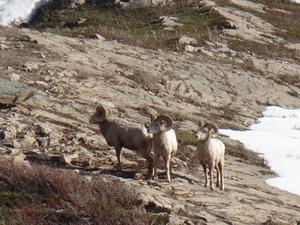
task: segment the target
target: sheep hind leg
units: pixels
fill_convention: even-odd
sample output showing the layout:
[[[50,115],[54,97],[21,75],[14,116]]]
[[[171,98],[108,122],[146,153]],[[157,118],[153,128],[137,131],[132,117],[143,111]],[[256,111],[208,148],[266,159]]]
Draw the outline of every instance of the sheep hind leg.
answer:
[[[221,184],[220,188],[221,190],[225,190],[224,183],[224,162],[219,162],[218,167],[219,165],[220,175]]]
[[[148,173],[146,177],[146,179],[151,179],[149,178],[153,177],[154,173],[153,175],[153,158],[150,152],[140,151],[145,159],[147,160],[148,164]]]
[[[204,187],[207,187],[208,181],[207,167],[207,166],[204,162],[202,165],[204,171],[205,181]]]
[[[220,172],[219,165],[218,163],[215,167],[215,168],[217,172],[217,178],[216,187],[220,187]]]
[[[211,164],[210,166],[209,164],[209,169],[210,183],[210,189],[213,190],[214,190],[213,175],[213,170],[215,166]]]
[[[116,147],[115,145],[116,154],[118,162],[117,167],[118,170],[122,170],[123,168],[122,161],[121,163],[122,153],[122,146],[117,145]]]

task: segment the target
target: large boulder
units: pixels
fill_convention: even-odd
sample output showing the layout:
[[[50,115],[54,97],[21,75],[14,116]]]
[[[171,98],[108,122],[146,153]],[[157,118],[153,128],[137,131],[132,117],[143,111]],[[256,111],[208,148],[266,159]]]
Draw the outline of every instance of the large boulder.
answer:
[[[0,79],[0,104],[7,105],[11,105],[20,103],[27,100],[28,99],[33,96],[34,92],[34,90],[28,86],[24,84],[19,83],[15,81],[11,81]]]

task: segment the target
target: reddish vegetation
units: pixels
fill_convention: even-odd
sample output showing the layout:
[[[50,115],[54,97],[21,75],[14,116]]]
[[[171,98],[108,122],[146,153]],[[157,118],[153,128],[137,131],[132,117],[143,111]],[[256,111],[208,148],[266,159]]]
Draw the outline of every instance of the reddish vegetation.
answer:
[[[7,221],[7,224],[40,224],[106,224],[123,224],[136,224],[140,225],[145,224],[151,224],[156,220],[154,216],[146,213],[141,206],[141,202],[136,194],[131,190],[119,182],[103,177],[93,177],[91,182],[83,176],[74,172],[64,171],[43,166],[21,167],[16,167],[11,162],[2,160],[0,164],[0,217],[1,221]]]

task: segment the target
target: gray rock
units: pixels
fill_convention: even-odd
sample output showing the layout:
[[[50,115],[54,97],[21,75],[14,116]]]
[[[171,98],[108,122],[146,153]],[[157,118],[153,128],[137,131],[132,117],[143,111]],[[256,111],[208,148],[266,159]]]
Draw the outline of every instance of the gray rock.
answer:
[[[0,104],[7,104],[9,105],[14,104],[18,104],[28,99],[33,96],[34,92],[34,90],[28,86],[14,81],[9,81],[1,79],[0,80]]]
[[[87,1],[85,0],[74,0],[73,2],[78,5],[81,5],[85,3]]]
[[[200,51],[201,48],[199,47],[195,47],[191,45],[186,45],[185,47],[185,51],[188,52],[196,52]]]
[[[13,73],[10,75],[10,80],[15,81],[19,81],[21,77],[19,74]]]
[[[10,48],[8,46],[4,44],[0,44],[0,50],[6,50]]]
[[[105,37],[101,36],[102,35],[95,33],[97,34],[94,34],[90,36],[91,38],[103,41],[105,40]]]
[[[183,36],[180,37],[179,42],[180,44],[185,45],[195,45],[197,44],[197,40],[194,38],[183,35]]]
[[[20,155],[13,156],[13,164],[16,166],[22,166],[31,167],[30,163],[26,160],[26,156],[22,153],[18,154]]]
[[[35,85],[40,88],[47,89],[49,87],[48,83],[47,83],[43,81],[35,81]]]
[[[79,157],[77,153],[73,154],[62,154],[60,160],[61,163],[65,164],[70,165],[73,159],[75,159]]]
[[[165,29],[178,27],[182,27],[184,25],[176,21],[179,19],[176,17],[164,16],[160,16],[159,18],[161,21],[162,26],[166,28]]]

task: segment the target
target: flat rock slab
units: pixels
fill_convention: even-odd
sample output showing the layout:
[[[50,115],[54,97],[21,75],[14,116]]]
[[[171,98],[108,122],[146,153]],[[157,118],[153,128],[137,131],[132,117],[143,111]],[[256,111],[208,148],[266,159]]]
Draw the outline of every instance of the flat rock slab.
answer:
[[[17,104],[27,100],[28,99],[33,96],[34,92],[34,90],[30,87],[24,84],[19,83],[14,81],[11,81],[0,79],[0,104],[8,105]]]

